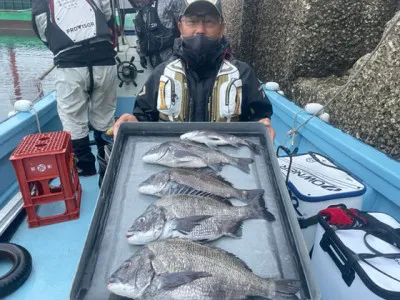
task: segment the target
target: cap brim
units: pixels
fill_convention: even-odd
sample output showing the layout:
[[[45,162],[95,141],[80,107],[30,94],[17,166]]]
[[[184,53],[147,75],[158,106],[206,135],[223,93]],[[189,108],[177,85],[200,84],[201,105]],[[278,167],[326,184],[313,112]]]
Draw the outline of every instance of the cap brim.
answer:
[[[197,1],[188,5],[183,12],[182,16],[189,15],[194,15],[199,13],[212,13],[212,15],[220,16],[222,19],[222,15],[219,9],[212,3],[208,1]]]

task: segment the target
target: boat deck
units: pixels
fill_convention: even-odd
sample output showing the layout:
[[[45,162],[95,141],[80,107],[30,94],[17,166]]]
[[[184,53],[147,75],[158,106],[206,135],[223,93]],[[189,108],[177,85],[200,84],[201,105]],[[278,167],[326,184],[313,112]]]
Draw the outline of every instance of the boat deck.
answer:
[[[79,219],[47,226],[29,229],[26,219],[19,225],[9,242],[23,246],[31,253],[33,265],[31,273],[27,281],[16,291],[7,297],[7,299],[47,299],[51,300],[58,299],[69,299],[70,291],[93,216],[99,194],[98,175],[90,177],[80,177],[80,182],[82,186],[82,195]],[[137,88],[130,84],[118,89],[118,108],[116,116],[132,111],[134,101],[131,100],[137,95],[151,71],[150,67],[136,78]],[[118,54],[122,61],[128,61],[135,55],[135,64],[138,69],[142,69],[138,63],[139,58],[134,47],[136,36],[127,36],[125,44],[120,44],[120,50]],[[65,209],[62,201],[60,205],[49,204],[39,207],[39,214],[43,216],[62,213]],[[11,267],[10,263],[0,263],[0,275],[5,274]],[[96,151],[93,145],[92,152]]]
[[[98,175],[89,177],[80,177],[80,181],[82,186],[82,195],[80,211],[80,218],[76,220],[30,229],[26,220],[21,224],[10,241],[26,248],[30,253],[32,257],[32,271],[27,281],[16,291],[7,297],[7,299],[69,299],[70,290],[82,252],[93,215],[99,192],[98,183]],[[43,214],[56,207],[48,207],[42,205],[40,213]],[[42,246],[38,246],[39,240]]]

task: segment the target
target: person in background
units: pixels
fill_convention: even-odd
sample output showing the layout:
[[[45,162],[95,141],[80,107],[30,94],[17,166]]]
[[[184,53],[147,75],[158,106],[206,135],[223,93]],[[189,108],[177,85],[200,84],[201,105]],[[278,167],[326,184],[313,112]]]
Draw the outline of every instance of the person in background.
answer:
[[[184,0],[129,0],[134,8],[139,9],[135,19],[135,27],[138,39],[137,42],[137,51],[140,57],[140,63],[143,68],[147,68],[149,62],[153,68],[165,61],[173,54],[173,45],[174,41],[179,35],[179,31],[177,25],[180,13],[184,4]]]
[[[136,12],[137,9],[133,8],[133,7],[129,0],[116,0],[119,1],[120,9],[121,17],[120,15],[121,21],[121,29],[119,30],[123,30],[125,25],[125,15],[133,13],[137,13]]]
[[[64,130],[71,133],[73,149],[77,163],[79,175],[88,176],[96,174],[95,157],[91,151],[89,140],[89,121],[93,128],[99,156],[104,156],[104,141],[101,137],[102,132],[106,131],[114,122],[114,115],[116,103],[117,75],[115,57],[116,53],[113,46],[114,28],[114,19],[109,0],[64,1],[44,0],[32,0],[32,22],[35,33],[40,39],[54,54],[54,63],[56,67],[56,78],[57,108]]]
[[[234,58],[230,52],[229,44],[224,37],[224,24],[220,0],[186,0],[178,25],[181,35],[175,44],[174,55],[169,61],[158,66],[150,76],[136,99],[133,114],[125,114],[118,119],[114,127],[114,136],[116,136],[120,124],[124,122],[159,121],[204,122],[259,121],[267,127],[272,141],[275,136],[275,132],[270,123],[273,109],[260,84],[255,73],[249,65]]]

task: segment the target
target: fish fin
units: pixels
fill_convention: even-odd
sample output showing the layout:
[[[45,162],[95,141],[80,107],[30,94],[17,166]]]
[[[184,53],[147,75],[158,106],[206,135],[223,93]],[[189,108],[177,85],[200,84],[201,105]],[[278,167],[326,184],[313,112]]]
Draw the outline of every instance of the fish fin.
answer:
[[[168,194],[171,195],[183,194],[184,195],[190,195],[202,197],[209,198],[226,203],[227,205],[231,204],[226,198],[210,193],[199,190],[186,185],[181,184],[180,186],[179,184],[179,188],[175,187],[170,187],[168,190]]]
[[[171,186],[171,188],[169,190],[169,194],[172,195],[179,195],[177,194],[186,195],[195,195],[195,194],[197,190],[194,189],[186,185],[180,184],[175,185],[177,186]]]
[[[205,244],[211,241],[208,239],[202,239],[198,240],[192,241],[200,244]]]
[[[205,198],[210,198],[224,203],[230,206],[232,206],[232,205],[228,200],[227,198],[217,195],[207,192],[202,191],[197,189],[186,186],[184,194],[197,196]]]
[[[248,218],[260,218],[265,219],[269,221],[275,221],[275,217],[272,213],[268,211],[265,205],[265,202],[263,198],[264,197],[254,198],[253,201],[246,207],[249,209],[249,213]]]
[[[234,238],[241,238],[242,236],[242,227],[243,223],[241,222],[232,222],[231,226],[227,229],[228,233],[224,235]]]
[[[216,172],[220,172],[221,171],[223,166],[221,165],[223,164],[210,164],[208,165],[209,167],[210,168]]]
[[[215,173],[211,173],[213,174],[207,174],[216,178],[222,182],[230,186],[231,187],[233,187],[233,184],[226,179],[222,176]]]
[[[242,158],[232,157],[233,159],[233,165],[242,171],[248,174],[250,173],[250,169],[249,164],[253,163],[255,161],[251,158]]]
[[[232,143],[228,144],[236,148],[240,148],[241,144],[239,143]]]
[[[292,297],[300,290],[301,286],[301,282],[298,280],[283,279],[281,280],[276,280],[275,282],[276,294],[285,298],[286,299]]]
[[[235,206],[228,200],[230,199],[221,196],[215,195],[211,195],[211,194],[206,197],[208,197],[215,200],[222,202],[226,205],[229,206]]]
[[[191,232],[196,226],[200,225],[202,221],[212,217],[211,215],[201,215],[199,216],[192,216],[184,218],[175,219],[174,221],[175,225],[175,229],[183,234],[187,234]]]
[[[205,142],[205,145],[210,148],[216,150],[218,150],[218,146],[214,143],[210,142]]]
[[[204,174],[210,175],[214,175],[215,177],[216,173],[215,170],[211,169],[213,168],[207,167],[203,167],[205,168],[189,169],[191,170],[197,172],[195,171],[200,172]]]
[[[211,199],[219,201],[224,203],[229,206],[234,206],[227,200],[229,199],[220,196],[205,192],[197,191],[196,193],[192,193],[189,195],[193,195],[205,198],[211,198]]]
[[[254,153],[258,155],[260,155],[262,150],[262,147],[259,145],[254,143],[247,140],[246,141],[246,146],[248,146],[251,150]]]
[[[298,280],[290,280],[284,279],[283,280],[263,279],[269,282],[269,284],[265,286],[267,286],[271,284],[272,280],[275,285],[275,294],[273,298],[273,299],[288,300],[296,300],[300,299],[296,296],[296,293],[300,290],[301,284],[302,283]],[[256,300],[271,299],[271,291],[272,290],[268,289],[263,296],[255,295],[250,295],[246,296],[245,300]]]
[[[158,289],[169,290],[174,289],[182,285],[187,284],[201,278],[209,277],[213,276],[210,273],[206,272],[184,271],[185,272],[167,273],[163,273],[159,275],[158,276],[159,283],[158,288]]]
[[[264,193],[264,190],[262,189],[254,189],[252,190],[241,190],[241,194],[242,194],[241,200],[246,203],[252,203],[255,199],[259,199],[263,197]]]

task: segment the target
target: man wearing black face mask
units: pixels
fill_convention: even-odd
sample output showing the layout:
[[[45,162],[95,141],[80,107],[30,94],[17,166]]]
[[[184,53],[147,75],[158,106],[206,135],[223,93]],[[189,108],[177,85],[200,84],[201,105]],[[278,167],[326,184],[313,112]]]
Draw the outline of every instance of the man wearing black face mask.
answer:
[[[224,26],[220,0],[187,0],[178,25],[181,35],[180,39],[175,40],[174,55],[169,61],[158,66],[149,78],[136,100],[133,115],[126,114],[119,119],[114,127],[114,134],[116,134],[120,123],[128,121],[169,121],[198,122],[203,121],[212,122],[249,121],[258,121],[264,124],[269,130],[270,136],[274,139],[275,133],[270,124],[270,118],[272,114],[272,105],[261,88],[255,73],[246,63],[234,59],[229,50],[229,44],[223,36]]]

